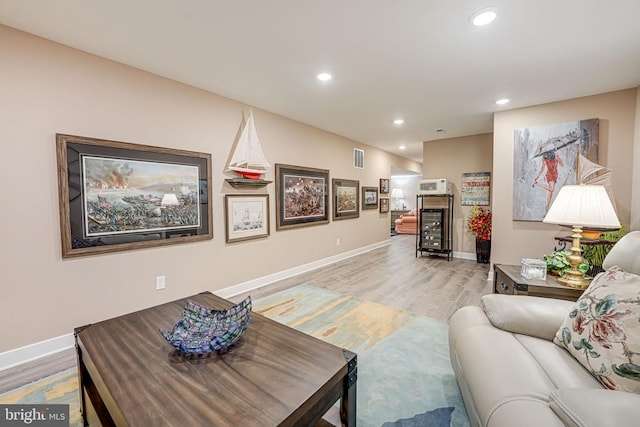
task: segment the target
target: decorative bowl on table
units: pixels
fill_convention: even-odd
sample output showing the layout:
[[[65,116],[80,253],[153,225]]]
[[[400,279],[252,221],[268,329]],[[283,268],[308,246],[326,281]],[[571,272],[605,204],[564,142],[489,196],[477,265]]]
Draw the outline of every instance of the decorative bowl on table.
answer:
[[[192,300],[188,300],[182,313],[182,317],[168,333],[160,329],[161,333],[168,343],[184,354],[200,356],[215,353],[221,354],[225,353],[238,341],[249,325],[251,308],[251,297],[249,296],[241,302],[225,309],[216,309],[204,306]]]

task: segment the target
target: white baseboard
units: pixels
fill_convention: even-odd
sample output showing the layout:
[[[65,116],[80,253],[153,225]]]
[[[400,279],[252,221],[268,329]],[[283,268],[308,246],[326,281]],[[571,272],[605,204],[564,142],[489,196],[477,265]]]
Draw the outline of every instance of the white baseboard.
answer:
[[[477,253],[455,252],[454,250],[453,254],[453,258],[463,259],[467,260],[471,260],[475,261],[477,259],[476,254]]]
[[[390,239],[380,242],[296,267],[216,291],[215,294],[225,298],[256,289],[278,281],[337,262],[390,244]],[[75,343],[73,332],[64,335],[39,342],[15,349],[0,353],[0,371],[12,368],[34,360],[54,354],[74,347]]]
[[[0,353],[0,371],[12,368],[38,359],[44,357],[75,347],[74,333],[70,333],[61,336],[49,339],[12,350]]]

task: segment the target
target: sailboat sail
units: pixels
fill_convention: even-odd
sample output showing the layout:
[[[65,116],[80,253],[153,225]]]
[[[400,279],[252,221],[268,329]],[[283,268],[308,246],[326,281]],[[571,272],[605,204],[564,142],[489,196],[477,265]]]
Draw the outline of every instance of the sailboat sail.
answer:
[[[266,172],[270,165],[265,156],[260,143],[255,126],[252,110],[250,110],[249,116],[242,131],[229,165],[229,169],[242,175],[246,178],[257,179]]]
[[[612,169],[597,164],[584,157],[581,153],[578,156],[578,170],[577,172],[578,184],[602,185],[606,190],[614,208],[617,211],[612,188]]]

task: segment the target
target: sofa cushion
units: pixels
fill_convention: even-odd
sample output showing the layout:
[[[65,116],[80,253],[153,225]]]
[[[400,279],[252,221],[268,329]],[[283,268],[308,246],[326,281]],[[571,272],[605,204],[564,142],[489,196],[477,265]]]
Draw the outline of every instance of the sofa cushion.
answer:
[[[615,266],[595,277],[588,288],[578,300],[558,331],[554,339],[555,343],[566,348],[570,353],[606,387],[613,390],[624,390],[640,394],[640,276],[626,272]]]
[[[489,294],[482,297],[480,305],[493,325],[498,328],[506,331],[528,335],[544,339],[550,342],[554,337],[558,329],[572,308],[573,303],[568,301],[522,295]]]
[[[561,389],[552,392],[549,398],[550,407],[567,426],[578,427],[595,426],[604,427],[638,426],[638,407],[640,403],[640,395],[620,391],[585,389]]]

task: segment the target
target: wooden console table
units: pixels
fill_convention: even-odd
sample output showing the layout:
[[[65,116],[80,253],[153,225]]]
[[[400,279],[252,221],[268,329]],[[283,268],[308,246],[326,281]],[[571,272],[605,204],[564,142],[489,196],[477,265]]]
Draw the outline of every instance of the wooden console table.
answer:
[[[259,314],[252,313],[249,327],[238,343],[226,354],[203,359],[186,359],[164,340],[157,328],[170,330],[179,318],[188,298],[212,308],[226,308],[233,304],[208,292],[75,329],[75,336],[79,370],[80,392],[83,421],[91,420],[91,425],[116,426],[310,426],[323,424],[322,417],[337,401],[341,400],[340,414],[342,425],[353,427],[356,422],[356,388],[357,360],[355,354],[278,323]]]
[[[528,279],[520,275],[521,270],[521,266],[512,265],[494,264],[494,293],[518,295],[526,295],[575,301],[580,297],[584,290],[560,285],[556,281],[555,276],[547,275],[546,280],[536,279]]]

